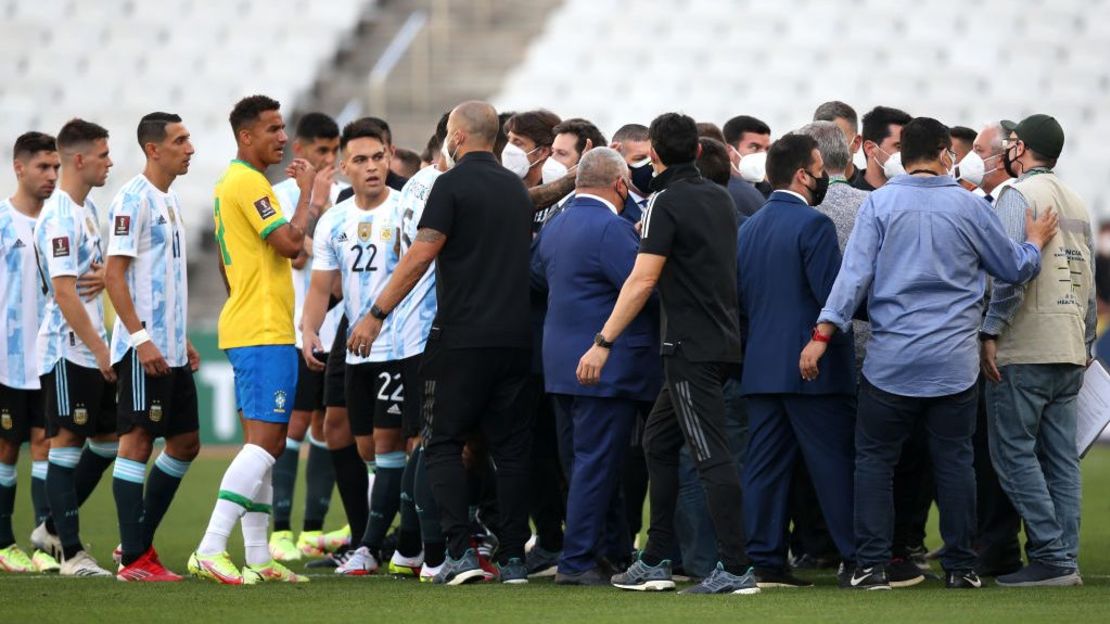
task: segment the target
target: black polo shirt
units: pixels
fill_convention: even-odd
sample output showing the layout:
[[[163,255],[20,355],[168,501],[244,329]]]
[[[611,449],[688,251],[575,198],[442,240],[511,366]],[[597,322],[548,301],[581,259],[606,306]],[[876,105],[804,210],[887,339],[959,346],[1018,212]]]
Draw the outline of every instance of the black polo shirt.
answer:
[[[531,347],[530,311],[529,307],[532,204],[522,181],[514,174],[500,165],[491,152],[469,152],[453,168],[439,177],[431,189],[418,228],[430,228],[446,235],[446,241],[436,260],[437,311],[430,340],[439,340],[445,348]]]
[[[865,178],[866,169],[857,168],[856,169],[855,175],[848,183],[854,188],[870,192],[876,190]]]
[[[662,302],[662,336],[664,355],[668,349],[665,343],[676,344],[676,353],[691,361],[738,363],[741,358],[741,343],[738,325],[736,252],[738,224],[733,201],[726,190],[702,177],[692,162],[670,166],[652,181],[652,190],[657,190],[643,216],[640,252],[667,257],[657,288]]]

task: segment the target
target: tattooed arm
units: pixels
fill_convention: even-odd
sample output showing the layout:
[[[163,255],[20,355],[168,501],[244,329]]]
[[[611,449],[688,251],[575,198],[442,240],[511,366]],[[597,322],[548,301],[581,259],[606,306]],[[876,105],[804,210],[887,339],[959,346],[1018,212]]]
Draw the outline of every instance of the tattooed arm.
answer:
[[[427,270],[443,247],[447,239],[446,235],[436,230],[428,228],[419,228],[412,245],[402,258],[395,268],[393,274],[374,304],[388,315],[407,295]],[[382,327],[382,321],[367,313],[363,318],[358,320],[349,335],[348,350],[366,355]]]
[[[533,209],[536,213],[553,205],[559,200],[575,190],[576,174],[568,174],[562,178],[550,183],[531,188],[527,191],[533,204]]]

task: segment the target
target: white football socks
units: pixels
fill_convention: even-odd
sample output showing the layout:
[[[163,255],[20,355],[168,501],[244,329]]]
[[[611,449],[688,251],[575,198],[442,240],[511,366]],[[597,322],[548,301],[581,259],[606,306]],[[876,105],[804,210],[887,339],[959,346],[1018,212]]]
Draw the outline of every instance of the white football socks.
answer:
[[[264,479],[274,464],[275,459],[261,447],[253,444],[246,444],[236,456],[225,473],[221,482],[218,497],[207,529],[197,550],[200,555],[213,555],[226,551],[228,538],[235,525],[251,506],[262,487]]]
[[[256,496],[254,505],[242,516],[241,525],[245,550],[245,560],[248,565],[259,565],[268,563],[272,558],[268,548],[268,533],[273,496],[272,475],[272,470],[268,470],[264,477],[262,485]]]

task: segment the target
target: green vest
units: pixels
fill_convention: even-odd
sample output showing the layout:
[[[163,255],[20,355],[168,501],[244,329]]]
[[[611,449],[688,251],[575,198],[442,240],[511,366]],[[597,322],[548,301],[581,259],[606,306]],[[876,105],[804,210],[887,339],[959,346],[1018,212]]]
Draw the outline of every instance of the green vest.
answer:
[[[1063,184],[1053,172],[1032,175],[1006,188],[1000,198],[1011,192],[1021,192],[1036,217],[1051,206],[1059,216],[1059,231],[1043,250],[1040,272],[1025,288],[1023,301],[1012,321],[998,339],[997,365],[1064,363],[1086,365],[1085,321],[1093,282],[1092,259],[1089,244],[1091,233],[1090,216],[1082,199]]]

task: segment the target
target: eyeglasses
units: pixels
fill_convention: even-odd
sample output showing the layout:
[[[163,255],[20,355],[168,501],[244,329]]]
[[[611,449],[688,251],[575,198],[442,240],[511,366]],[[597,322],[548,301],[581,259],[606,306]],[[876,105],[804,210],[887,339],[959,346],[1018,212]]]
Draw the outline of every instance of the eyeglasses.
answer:
[[[953,162],[957,161],[958,154],[954,151],[950,149],[946,149],[947,152]]]
[[[1001,144],[1004,149],[1008,149],[1016,145],[1020,142],[1020,138],[1005,138],[1001,140]]]

